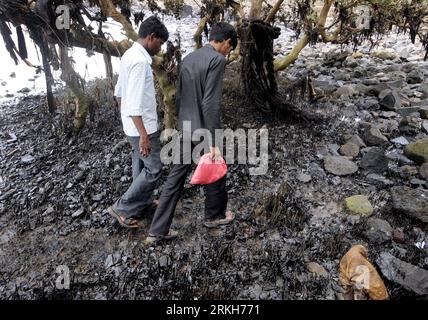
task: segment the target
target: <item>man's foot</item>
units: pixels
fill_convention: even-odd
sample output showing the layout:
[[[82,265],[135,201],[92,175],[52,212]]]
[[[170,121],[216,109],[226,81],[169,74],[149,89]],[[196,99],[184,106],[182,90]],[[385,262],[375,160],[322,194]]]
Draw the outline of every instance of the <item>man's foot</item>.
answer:
[[[233,212],[229,211],[227,211],[225,215],[225,218],[213,220],[208,220],[204,221],[203,225],[208,228],[214,228],[219,226],[228,224],[232,222],[235,218],[235,214]]]
[[[170,240],[175,238],[178,236],[178,232],[172,229],[170,229],[167,235],[163,236],[157,236],[150,234],[148,236],[143,242],[144,244],[148,245],[157,243],[161,241]]]
[[[134,218],[128,218],[124,217],[115,209],[114,205],[112,206],[110,206],[107,210],[111,216],[115,218],[119,223],[121,225],[128,228],[138,228],[142,226],[142,225],[141,221]]]

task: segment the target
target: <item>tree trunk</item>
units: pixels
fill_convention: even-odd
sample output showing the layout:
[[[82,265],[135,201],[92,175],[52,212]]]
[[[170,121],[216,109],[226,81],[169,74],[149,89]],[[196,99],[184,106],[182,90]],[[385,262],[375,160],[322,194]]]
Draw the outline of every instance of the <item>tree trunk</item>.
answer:
[[[84,126],[89,109],[93,107],[95,102],[92,98],[85,93],[84,88],[84,81],[78,73],[74,69],[70,61],[66,47],[60,46],[61,75],[61,79],[66,83],[77,99],[75,116],[74,123],[75,132],[79,133]]]
[[[271,26],[260,20],[256,20],[244,23],[239,29],[239,34],[241,41],[241,49],[242,63],[241,78],[244,85],[244,91],[249,100],[249,103],[254,104],[256,108],[264,112],[273,111],[276,107],[276,101],[275,97],[277,93],[277,85],[274,72],[273,63],[273,40],[279,36],[280,30]]]
[[[180,46],[174,46],[171,42],[167,42],[167,49],[166,53],[154,57],[153,62],[153,69],[161,91],[163,99],[164,119],[164,127],[167,129],[173,129],[177,128],[176,99],[176,86],[181,58]]]
[[[43,68],[45,75],[46,86],[47,94],[47,98],[48,110],[50,114],[54,114],[55,112],[55,101],[52,90],[52,86],[54,82],[54,80],[51,72],[51,68],[49,62],[48,49],[48,45],[47,43],[43,41],[43,42],[39,44],[40,49],[42,57],[43,67]]]
[[[262,10],[263,0],[251,0],[251,7],[249,17],[250,20],[255,20],[260,19],[262,12]]]
[[[193,38],[195,42],[195,50],[196,50],[202,47],[202,34],[206,25],[208,22],[210,18],[210,16],[208,15],[201,19],[199,23],[196,31]]]

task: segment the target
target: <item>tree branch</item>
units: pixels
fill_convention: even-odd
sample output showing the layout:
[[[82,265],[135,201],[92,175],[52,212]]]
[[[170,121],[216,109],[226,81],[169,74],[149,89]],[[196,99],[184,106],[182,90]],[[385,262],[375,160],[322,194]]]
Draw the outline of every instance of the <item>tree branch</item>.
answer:
[[[280,7],[284,1],[285,0],[278,0],[272,8],[269,13],[265,20],[266,23],[272,23],[276,15],[280,8]]]
[[[294,63],[295,61],[298,57],[300,53],[309,43],[310,38],[306,33],[296,44],[289,54],[283,58],[282,59],[278,59],[274,61],[274,70],[277,71],[283,70],[287,68],[290,64]]]

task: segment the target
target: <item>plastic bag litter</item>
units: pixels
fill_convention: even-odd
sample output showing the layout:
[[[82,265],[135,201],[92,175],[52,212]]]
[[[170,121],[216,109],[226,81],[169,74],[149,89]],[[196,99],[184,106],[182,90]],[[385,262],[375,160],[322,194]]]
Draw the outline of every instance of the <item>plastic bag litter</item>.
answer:
[[[213,161],[210,154],[204,154],[200,159],[193,175],[190,182],[192,184],[203,184],[201,185],[213,183],[219,180],[225,176],[227,172],[227,166],[224,159],[221,156],[218,160]]]
[[[343,257],[340,262],[340,280],[343,285],[347,287],[351,287],[368,295],[371,300],[385,300],[389,298],[387,290],[382,279],[372,264],[367,259],[367,249],[361,245],[354,245]]]

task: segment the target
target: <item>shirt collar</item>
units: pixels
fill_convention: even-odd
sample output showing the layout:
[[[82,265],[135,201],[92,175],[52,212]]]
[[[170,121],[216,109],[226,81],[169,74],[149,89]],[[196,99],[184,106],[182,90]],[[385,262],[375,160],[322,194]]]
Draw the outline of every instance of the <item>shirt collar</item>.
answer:
[[[152,64],[152,58],[145,48],[139,43],[136,40],[133,45],[133,47],[134,47],[144,55],[144,57],[148,60],[149,64]]]
[[[213,50],[215,50],[213,46],[209,43],[208,43],[204,46]]]

